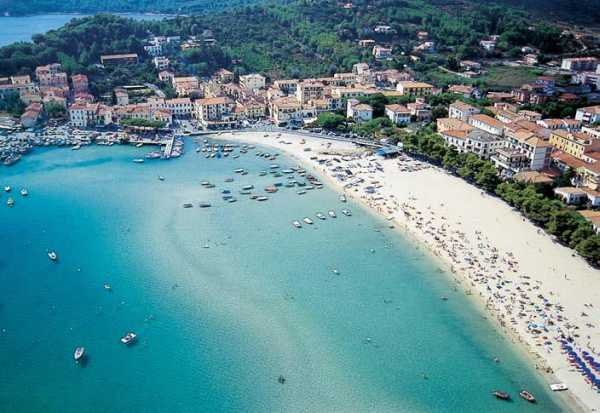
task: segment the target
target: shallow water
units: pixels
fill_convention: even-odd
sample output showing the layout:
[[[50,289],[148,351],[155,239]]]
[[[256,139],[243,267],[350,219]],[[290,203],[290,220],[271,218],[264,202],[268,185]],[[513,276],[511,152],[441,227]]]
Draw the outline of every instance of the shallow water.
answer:
[[[188,141],[188,153],[178,160],[131,163],[146,150],[127,147],[86,147],[78,151],[62,149],[37,151],[12,167],[0,169],[0,186],[12,185],[15,207],[5,207],[7,193],[0,196],[0,241],[4,248],[0,263],[0,410],[9,412],[202,411],[554,412],[562,409],[532,369],[466,298],[454,290],[449,277],[420,249],[354,203],[341,204],[335,191],[326,188],[298,196],[295,189],[283,188],[263,204],[237,194],[243,185],[265,186],[286,178],[258,177],[258,172],[274,162],[255,157],[253,151],[236,159],[208,160],[196,154]],[[89,357],[84,367],[74,364],[71,353],[79,344],[86,347]],[[522,385],[538,397],[539,405],[529,405],[517,397]],[[139,334],[138,344],[126,348],[118,340],[129,329]],[[515,400],[509,403],[496,401],[490,394],[495,388],[511,392]],[[211,201],[213,208],[181,208],[184,202]],[[290,222],[309,216],[316,223],[296,230]],[[317,220],[315,212],[336,209],[337,219]],[[219,190],[230,188],[239,202],[224,203]],[[56,249],[60,262],[52,264],[45,254],[48,249]],[[204,189],[198,184],[205,179],[218,185],[215,189]],[[344,206],[353,210],[352,218],[339,213]],[[31,194],[23,199],[17,191],[26,186]],[[287,157],[277,161],[282,167],[294,165]],[[243,177],[232,172],[243,167],[251,172]],[[102,289],[105,282],[112,284],[112,293]],[[278,375],[285,375],[285,385],[278,384]],[[226,177],[235,177],[235,183],[224,183]]]

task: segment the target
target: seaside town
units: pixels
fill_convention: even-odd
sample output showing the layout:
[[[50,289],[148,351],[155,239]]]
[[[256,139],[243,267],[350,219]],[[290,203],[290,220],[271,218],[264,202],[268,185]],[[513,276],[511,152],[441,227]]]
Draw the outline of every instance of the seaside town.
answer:
[[[200,36],[148,36],[144,41],[144,54],[129,52],[101,55],[98,68],[127,68],[151,61],[156,77],[155,83],[121,84],[107,94],[94,95],[87,74],[69,73],[59,62],[38,66],[32,75],[15,74],[0,79],[0,100],[18,98],[26,107],[19,117],[0,113],[0,160],[9,168],[38,147],[62,146],[76,151],[90,144],[105,145],[125,144],[152,149],[135,163],[181,157],[186,145],[196,145],[196,152],[208,158],[237,146],[222,142],[240,141],[241,155],[262,144],[286,152],[337,187],[343,200],[354,199],[386,218],[391,228],[400,227],[417,238],[428,251],[442,260],[454,278],[455,290],[439,298],[448,301],[454,292],[480,297],[487,311],[513,340],[523,343],[535,358],[535,368],[554,379],[551,390],[561,392],[573,389],[582,405],[595,406],[600,395],[600,307],[598,285],[596,254],[586,256],[555,233],[544,230],[545,221],[531,219],[525,205],[505,203],[491,194],[507,182],[534,186],[558,210],[574,211],[592,230],[588,237],[600,234],[600,58],[582,54],[539,63],[539,50],[524,46],[515,59],[493,65],[534,68],[541,72],[513,90],[480,87],[474,80],[484,75],[491,65],[488,61],[462,60],[443,71],[466,81],[440,85],[425,79],[409,65],[402,69],[385,67],[394,50],[388,44],[369,38],[358,39],[360,47],[369,51],[371,60],[353,64],[351,70],[314,78],[272,78],[266,73],[240,74],[222,67],[209,77],[178,72],[174,52],[210,47],[219,42],[209,30]],[[453,171],[424,152],[411,149],[411,138],[428,133],[443,141],[444,154],[461,154],[493,166],[493,187]],[[417,31],[418,43],[408,57],[415,62],[437,48],[426,31]],[[481,39],[478,47],[487,52],[494,51],[498,36]],[[574,281],[567,265],[575,261],[582,278]],[[489,207],[488,225],[472,217]],[[380,23],[372,32],[385,35],[395,29]],[[292,221],[297,230],[314,223],[308,218]],[[542,248],[556,248],[557,257],[543,257]],[[564,108],[555,116],[548,116],[548,105]],[[311,186],[323,186],[316,177],[309,174]],[[515,241],[509,232],[522,230],[522,238]],[[317,218],[322,220],[335,218],[334,210]],[[526,391],[520,396],[529,402],[536,399]],[[482,202],[463,205],[468,196]],[[275,161],[277,154],[266,154],[266,158]],[[506,222],[493,214],[503,212]],[[500,391],[495,396],[501,399],[508,395]]]

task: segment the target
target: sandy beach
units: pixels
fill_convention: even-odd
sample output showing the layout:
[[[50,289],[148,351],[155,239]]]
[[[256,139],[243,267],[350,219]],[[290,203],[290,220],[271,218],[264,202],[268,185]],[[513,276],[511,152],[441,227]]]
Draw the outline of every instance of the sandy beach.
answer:
[[[560,341],[570,340],[569,345],[579,354],[586,350],[597,362],[600,357],[600,271],[594,269],[569,249],[553,241],[551,237],[525,219],[508,205],[442,170],[406,157],[388,160],[376,157],[349,143],[278,132],[235,132],[216,135],[211,137],[274,147],[286,152],[305,166],[309,166],[350,198],[356,199],[389,220],[390,224],[417,240],[439,258],[454,276],[456,288],[479,302],[511,339],[529,354],[536,368],[540,370],[549,383],[565,383],[569,389],[562,394],[573,401],[571,405],[575,411],[600,411],[600,395],[571,364]]]

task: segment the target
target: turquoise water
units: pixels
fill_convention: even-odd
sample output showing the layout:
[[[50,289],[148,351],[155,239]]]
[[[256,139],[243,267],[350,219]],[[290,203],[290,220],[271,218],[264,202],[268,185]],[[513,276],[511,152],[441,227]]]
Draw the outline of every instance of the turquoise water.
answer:
[[[32,36],[36,34],[44,33],[50,30],[56,29],[64,25],[74,18],[84,17],[87,15],[73,14],[45,14],[41,15],[24,16],[10,17],[0,17],[0,47],[16,42],[23,41],[30,41]],[[121,14],[122,16],[132,18],[138,20],[156,20],[164,18],[164,15],[144,14]]]
[[[284,188],[264,204],[239,197],[235,205],[222,202],[219,189],[228,188],[235,192],[248,183],[260,188],[282,179],[257,175],[271,163],[250,153],[237,159],[208,160],[192,151],[190,141],[187,154],[179,160],[132,163],[145,150],[128,147],[86,147],[79,151],[62,149],[38,151],[12,167],[0,169],[0,186],[12,185],[15,207],[5,207],[7,194],[0,195],[0,287],[0,412],[206,411],[481,412],[556,412],[562,410],[530,367],[460,293],[454,292],[448,277],[423,252],[356,204],[347,203],[354,216],[343,217],[336,192],[326,188],[298,196],[295,189]],[[86,347],[89,357],[84,367],[74,364],[71,353],[79,344]],[[538,405],[530,405],[516,397],[522,385],[539,397]],[[130,329],[138,333],[138,344],[124,347],[118,339]],[[497,402],[490,394],[495,388],[511,392],[514,402]],[[290,221],[311,216],[316,225],[295,230]],[[320,222],[313,214],[335,208],[339,218]],[[183,202],[211,201],[213,208],[182,208]],[[48,249],[56,249],[60,262],[52,264],[45,254]],[[216,189],[204,189],[198,184],[207,179],[218,185]],[[15,191],[26,186],[31,194],[24,199]],[[244,177],[233,173],[237,167],[251,171]],[[290,167],[293,163],[283,157],[278,163]],[[102,289],[105,282],[112,284],[112,293]],[[278,375],[285,375],[286,384],[278,384]],[[226,177],[236,177],[235,183],[223,183]]]

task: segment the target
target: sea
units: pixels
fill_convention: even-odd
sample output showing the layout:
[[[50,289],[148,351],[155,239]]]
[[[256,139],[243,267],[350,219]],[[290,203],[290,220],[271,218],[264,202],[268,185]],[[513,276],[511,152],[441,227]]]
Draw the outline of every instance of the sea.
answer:
[[[15,42],[30,41],[33,35],[47,32],[47,31],[59,28],[75,18],[80,18],[88,16],[84,14],[41,14],[37,15],[8,17],[0,17],[0,47],[8,45]],[[160,20],[170,16],[158,14],[140,14],[132,13],[118,14],[117,15],[130,18],[137,20]]]
[[[182,158],[133,163],[150,149],[125,146],[89,146],[77,151],[66,149],[38,149],[13,166],[0,168],[0,188],[10,184],[12,192],[0,194],[0,411],[5,412],[444,412],[567,412],[565,401],[552,394],[529,360],[503,336],[426,251],[352,200],[342,203],[337,192],[327,186],[298,195],[298,188],[281,187],[268,201],[258,202],[238,193],[244,185],[254,185],[257,194],[270,184],[287,182],[286,176],[258,176],[276,162],[282,169],[297,165],[283,154],[274,163],[254,153],[275,151],[260,147],[238,157],[207,159],[194,151],[195,144],[189,138]],[[523,387],[539,399],[535,406],[517,397]],[[130,330],[139,336],[134,345],[124,346],[119,339]],[[87,357],[83,363],[74,362],[73,353],[77,346],[85,346]],[[508,391],[514,397],[510,403],[493,398],[492,390]],[[309,217],[315,224],[296,229],[291,222]],[[337,211],[337,218],[317,219],[316,212]],[[232,192],[238,202],[223,201],[223,190]],[[55,250],[59,259],[53,263],[46,254]],[[5,205],[9,195],[16,201],[12,208]],[[215,183],[215,188],[203,188],[201,181]],[[198,202],[210,202],[211,208],[198,208]],[[248,171],[247,176],[233,172],[240,167]],[[28,197],[19,195],[20,188],[28,188]],[[341,209],[348,208],[353,215],[343,216]],[[194,208],[182,208],[189,201]]]

